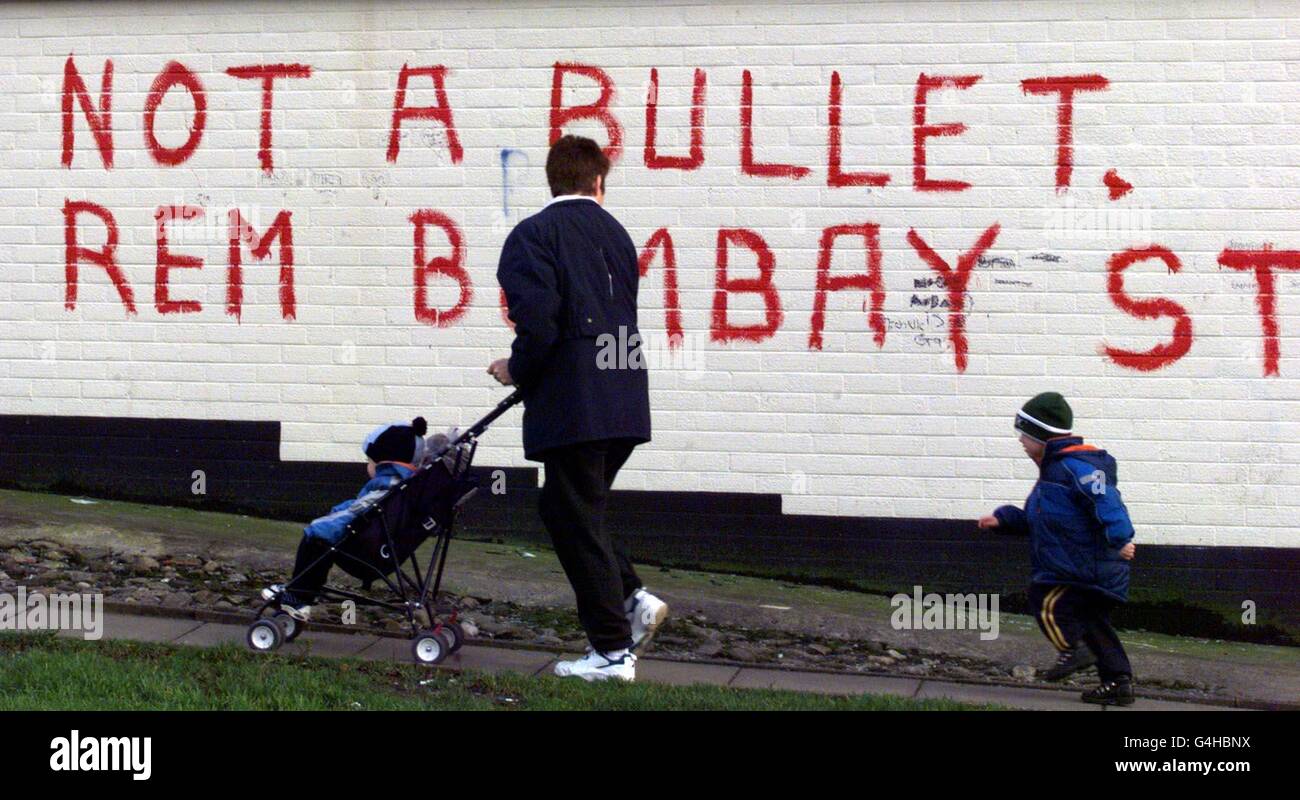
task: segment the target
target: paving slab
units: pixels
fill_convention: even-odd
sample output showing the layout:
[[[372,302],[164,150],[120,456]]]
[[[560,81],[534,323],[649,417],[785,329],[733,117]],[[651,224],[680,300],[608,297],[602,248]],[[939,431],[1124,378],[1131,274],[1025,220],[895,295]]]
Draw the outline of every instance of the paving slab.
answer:
[[[776,689],[834,695],[880,694],[909,697],[913,696],[921,683],[920,679],[861,675],[851,675],[751,668],[741,668],[730,685],[736,688],[751,688]]]
[[[928,680],[923,682],[914,698],[919,699],[945,699],[978,704],[995,704],[1019,709],[1077,711],[1098,710],[1102,707],[1081,703],[1076,693],[1001,686],[948,683]]]
[[[637,681],[677,686],[700,685],[727,686],[737,675],[739,668],[734,666],[688,663],[658,660],[642,659],[636,664],[636,673]]]
[[[171,642],[204,624],[192,619],[127,615],[123,614],[104,614],[102,638],[146,642]],[[68,630],[59,632],[59,636],[67,638],[82,638],[82,631]]]
[[[325,631],[314,631],[309,628],[293,641],[282,646],[280,652],[287,655],[309,656],[333,658],[340,657],[355,657],[364,650],[377,643],[381,637],[362,634],[347,634]]]
[[[458,652],[450,656],[438,666],[453,670],[472,669],[494,674],[507,671],[528,675],[536,674],[547,668],[556,659],[550,652],[506,648],[482,647],[467,644]],[[411,640],[384,637],[357,653],[357,657],[372,660],[391,660],[414,664],[411,652]]]
[[[471,645],[465,645],[457,652],[448,657],[440,666],[450,669],[459,670],[467,669],[495,673],[510,671],[526,675],[550,674],[550,669],[557,659],[552,653],[543,651],[521,650],[501,648],[478,647]],[[403,651],[405,658],[410,658],[408,645]]]
[[[957,701],[1038,710],[1101,710],[1078,701],[1077,692],[990,685],[952,683],[914,678],[826,673],[643,659],[638,663],[638,678],[643,682],[682,686],[696,684],[796,691],[835,695],[877,694],[930,699],[945,698]],[[247,625],[207,622],[184,618],[109,613],[104,615],[103,638],[203,646],[244,642]],[[409,639],[308,630],[295,642],[286,644],[281,653],[411,662]],[[439,666],[452,670],[475,670],[490,673],[513,672],[525,675],[549,674],[557,656],[547,651],[467,645]],[[1141,698],[1131,709],[1107,708],[1111,710],[1239,710],[1210,705]],[[82,631],[59,631],[60,637],[81,638]]]
[[[188,632],[175,640],[176,644],[208,647],[231,643],[244,644],[247,630],[247,626],[218,623],[203,623],[197,628]]]

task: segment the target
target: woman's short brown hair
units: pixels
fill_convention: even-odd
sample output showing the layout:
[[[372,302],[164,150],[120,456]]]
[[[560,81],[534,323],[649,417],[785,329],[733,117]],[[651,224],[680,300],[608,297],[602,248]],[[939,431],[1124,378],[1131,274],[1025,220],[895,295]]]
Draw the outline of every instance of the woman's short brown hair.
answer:
[[[588,138],[571,135],[565,135],[555,142],[549,150],[545,169],[552,196],[575,194],[595,194],[596,178],[608,175],[610,162],[596,142]]]

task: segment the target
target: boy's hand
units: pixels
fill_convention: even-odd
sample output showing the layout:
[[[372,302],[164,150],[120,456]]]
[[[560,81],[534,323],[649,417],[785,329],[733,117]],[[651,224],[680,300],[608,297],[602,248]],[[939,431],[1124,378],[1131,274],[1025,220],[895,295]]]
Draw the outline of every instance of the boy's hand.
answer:
[[[981,517],[978,521],[978,527],[982,530],[994,528],[998,527],[1001,524],[996,515],[990,514]]]
[[[1131,541],[1119,550],[1119,554],[1122,559],[1127,560],[1132,560],[1135,555],[1135,543]]]

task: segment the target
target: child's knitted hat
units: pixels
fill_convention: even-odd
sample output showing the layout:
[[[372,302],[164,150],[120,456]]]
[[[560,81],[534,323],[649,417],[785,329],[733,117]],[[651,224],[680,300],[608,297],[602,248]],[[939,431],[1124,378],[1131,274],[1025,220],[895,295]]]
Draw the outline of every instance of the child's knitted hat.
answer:
[[[1037,395],[1027,402],[1018,413],[1014,422],[1015,430],[1039,442],[1044,442],[1054,437],[1071,434],[1073,419],[1072,409],[1060,393],[1052,392],[1045,392]]]
[[[377,463],[387,461],[416,464],[423,460],[424,450],[424,435],[427,431],[427,423],[423,417],[417,417],[410,424],[396,423],[382,425],[373,430],[363,442],[362,449],[368,458]]]

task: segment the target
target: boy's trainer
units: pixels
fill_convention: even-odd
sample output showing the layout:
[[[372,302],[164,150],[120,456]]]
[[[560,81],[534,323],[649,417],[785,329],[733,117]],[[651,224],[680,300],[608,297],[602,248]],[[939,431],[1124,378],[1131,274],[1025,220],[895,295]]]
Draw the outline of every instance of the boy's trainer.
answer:
[[[1056,663],[1043,674],[1046,681],[1059,681],[1074,673],[1095,665],[1097,661],[1096,655],[1085,645],[1079,645],[1073,649],[1060,652]]]
[[[1116,680],[1103,682],[1099,687],[1083,692],[1081,698],[1083,702],[1101,705],[1114,705],[1125,706],[1134,705],[1135,697],[1131,680],[1122,677]]]

